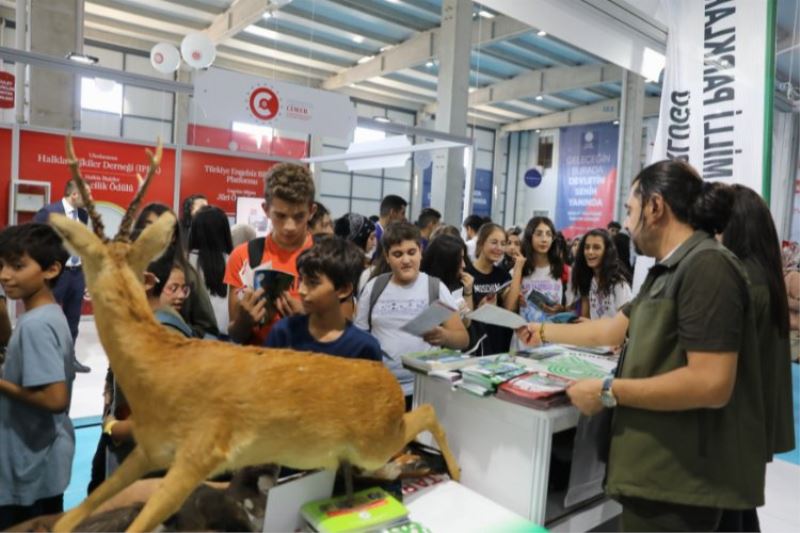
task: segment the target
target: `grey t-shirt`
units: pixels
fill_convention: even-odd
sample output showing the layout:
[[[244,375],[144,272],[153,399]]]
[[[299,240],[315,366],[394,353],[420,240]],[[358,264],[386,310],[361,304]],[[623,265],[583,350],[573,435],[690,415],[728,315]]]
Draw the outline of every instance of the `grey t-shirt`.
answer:
[[[0,394],[0,505],[30,505],[37,500],[62,494],[68,486],[75,446],[74,430],[68,412],[54,414]],[[31,310],[20,317],[10,339],[2,378],[23,387],[35,387],[60,382],[66,382],[70,399],[75,375],[73,366],[74,348],[68,324],[60,306],[49,304]]]

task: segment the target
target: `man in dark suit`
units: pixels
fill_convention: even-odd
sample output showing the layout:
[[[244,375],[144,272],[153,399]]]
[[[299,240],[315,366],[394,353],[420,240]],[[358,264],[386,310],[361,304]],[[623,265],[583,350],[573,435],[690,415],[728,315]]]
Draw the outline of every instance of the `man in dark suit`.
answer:
[[[85,290],[85,281],[79,256],[70,256],[53,290],[54,296],[61,306],[67,319],[74,343],[77,337],[83,297]],[[74,181],[69,180],[65,188],[64,197],[59,201],[49,204],[38,211],[34,218],[34,222],[47,223],[50,213],[58,213],[79,221],[84,224],[88,224],[88,214],[77,186]],[[76,371],[88,372],[90,369],[75,359]]]

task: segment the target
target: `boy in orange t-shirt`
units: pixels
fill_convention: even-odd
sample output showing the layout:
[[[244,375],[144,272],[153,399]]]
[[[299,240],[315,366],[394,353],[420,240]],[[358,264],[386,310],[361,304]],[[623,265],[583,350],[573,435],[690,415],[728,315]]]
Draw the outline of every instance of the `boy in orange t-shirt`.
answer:
[[[228,303],[231,320],[228,333],[236,343],[262,345],[273,324],[282,317],[303,312],[298,293],[298,274],[295,261],[300,254],[314,244],[308,229],[308,222],[315,209],[314,205],[315,187],[311,173],[304,166],[283,162],[271,168],[266,178],[265,201],[262,205],[265,212],[272,222],[272,231],[265,239],[262,257],[259,265],[293,274],[296,280],[290,290],[284,292],[275,303],[278,312],[268,321],[262,325],[267,312],[263,288],[253,290],[253,270],[250,266],[247,242],[233,250],[227,262],[224,280],[229,286]]]

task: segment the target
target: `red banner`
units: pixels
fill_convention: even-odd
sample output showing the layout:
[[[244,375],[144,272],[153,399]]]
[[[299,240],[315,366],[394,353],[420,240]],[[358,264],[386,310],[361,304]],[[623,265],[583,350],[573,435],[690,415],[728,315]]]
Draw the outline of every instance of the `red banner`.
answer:
[[[0,72],[0,109],[9,109],[14,108],[15,96],[15,76],[8,72]]]
[[[181,164],[180,199],[193,194],[204,194],[210,203],[222,209],[231,216],[236,215],[236,197],[263,197],[265,174],[276,162],[228,156],[186,150],[182,152]]]
[[[9,218],[8,208],[10,188],[12,157],[12,129],[0,128],[0,227],[5,227],[8,223],[8,216]]]
[[[108,233],[113,233],[118,225],[122,215],[132,199],[138,187],[137,174],[146,175],[149,160],[145,152],[146,146],[74,137],[73,141],[76,154],[80,161],[81,174],[89,185],[99,213],[103,218]],[[71,176],[67,163],[65,148],[65,136],[61,135],[28,131],[21,131],[20,136],[20,156],[19,173],[20,179],[51,182],[51,202],[60,198]],[[174,149],[164,149],[160,168],[153,177],[142,205],[152,202],[159,202],[173,207],[175,154]]]

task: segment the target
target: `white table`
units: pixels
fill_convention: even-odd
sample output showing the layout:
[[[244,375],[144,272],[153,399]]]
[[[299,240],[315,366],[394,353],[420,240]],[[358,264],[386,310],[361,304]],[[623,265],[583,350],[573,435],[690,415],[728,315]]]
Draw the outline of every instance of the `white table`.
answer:
[[[416,373],[414,400],[414,406],[424,403],[432,404],[447,434],[448,442],[460,465],[463,485],[537,524],[544,524],[551,450],[553,434],[576,426],[580,414],[572,405],[543,410],[536,410],[490,397],[479,397],[461,390],[454,390],[449,383]],[[427,444],[434,445],[429,435],[420,438]]]

